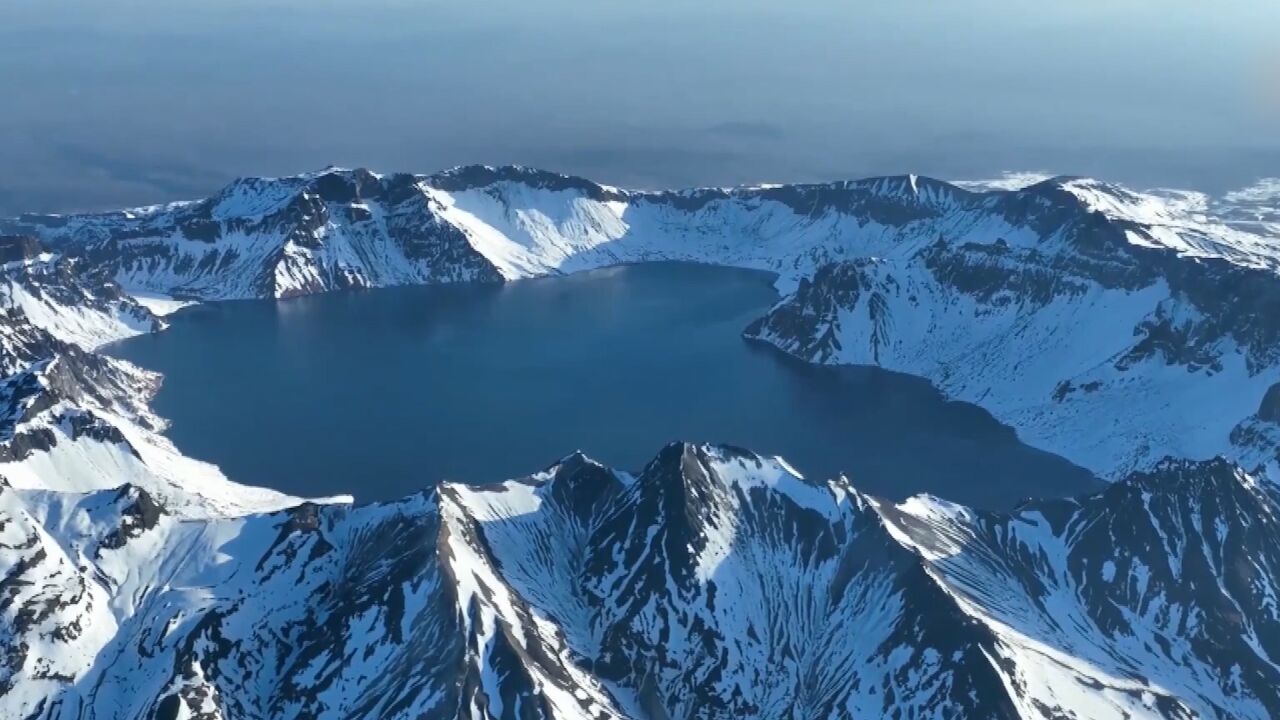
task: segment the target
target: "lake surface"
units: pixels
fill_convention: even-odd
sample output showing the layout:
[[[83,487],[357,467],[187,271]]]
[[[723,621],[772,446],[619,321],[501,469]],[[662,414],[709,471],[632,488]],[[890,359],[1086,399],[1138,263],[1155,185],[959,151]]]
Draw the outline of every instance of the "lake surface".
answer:
[[[576,449],[617,468],[638,470],[672,439],[729,443],[784,457],[809,477],[827,477],[845,471],[862,490],[895,498],[922,491],[985,506],[1007,506],[1026,496],[1074,494],[1097,486],[1090,474],[1058,457],[1021,445],[1013,432],[973,405],[948,401],[921,379],[870,368],[811,367],[741,337],[741,330],[777,300],[769,274],[735,269],[665,263],[612,268],[569,276],[494,285],[395,288],[275,301],[243,301],[200,306],[177,313],[169,331],[116,344],[109,352],[166,374],[155,408],[174,423],[168,434],[184,453],[219,464],[232,479],[301,495],[352,493],[361,501],[398,498],[442,479],[485,482],[529,474]]]

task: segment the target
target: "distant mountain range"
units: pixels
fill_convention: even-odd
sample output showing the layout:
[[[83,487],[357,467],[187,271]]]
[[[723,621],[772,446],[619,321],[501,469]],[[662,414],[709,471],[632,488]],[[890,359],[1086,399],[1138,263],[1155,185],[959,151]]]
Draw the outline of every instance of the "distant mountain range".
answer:
[[[238,180],[211,199],[90,215],[29,215],[0,222],[0,658],[0,716],[24,718],[493,717],[1271,717],[1280,713],[1276,459],[1280,443],[1280,193],[1241,193],[1221,199],[1174,191],[1139,193],[1087,179],[1054,177],[1009,190],[905,176],[823,184],[639,193],[527,168],[466,167],[424,177],[334,169],[287,178]],[[777,273],[782,300],[743,332],[810,362],[874,364],[927,377],[952,397],[983,405],[1030,444],[1058,453],[1116,483],[1094,497],[1033,501],[1008,514],[982,513],[923,496],[896,505],[860,494],[848,479],[801,479],[781,460],[727,447],[672,444],[634,477],[575,455],[532,477],[480,488],[445,484],[399,502],[353,507],[346,497],[311,502],[237,484],[173,447],[148,404],[161,378],[94,350],[105,342],[164,328],[163,314],[184,303],[415,283],[492,282],[662,259],[762,268]]]

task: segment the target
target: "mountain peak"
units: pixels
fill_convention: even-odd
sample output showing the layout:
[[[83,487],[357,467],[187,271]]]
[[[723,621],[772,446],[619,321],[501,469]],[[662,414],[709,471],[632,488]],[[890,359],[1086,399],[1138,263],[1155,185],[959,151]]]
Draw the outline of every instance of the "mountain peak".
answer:
[[[1261,487],[1271,487],[1271,482],[1265,478],[1261,480],[1247,472],[1234,462],[1221,455],[1207,460],[1195,460],[1183,458],[1165,457],[1149,470],[1136,472],[1116,484],[1133,486],[1144,491],[1168,494],[1186,493],[1191,487],[1211,487],[1226,491],[1230,489],[1247,489],[1252,491]]]

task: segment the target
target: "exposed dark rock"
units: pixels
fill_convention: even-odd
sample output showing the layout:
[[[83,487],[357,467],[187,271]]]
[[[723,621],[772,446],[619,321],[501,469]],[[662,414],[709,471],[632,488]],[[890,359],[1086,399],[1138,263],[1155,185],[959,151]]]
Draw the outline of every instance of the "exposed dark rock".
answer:
[[[1264,396],[1257,412],[1258,418],[1265,421],[1276,423],[1280,423],[1280,382],[1270,386]]]
[[[22,235],[6,235],[0,234],[0,263],[7,263],[34,259],[45,250],[42,244],[34,237]]]

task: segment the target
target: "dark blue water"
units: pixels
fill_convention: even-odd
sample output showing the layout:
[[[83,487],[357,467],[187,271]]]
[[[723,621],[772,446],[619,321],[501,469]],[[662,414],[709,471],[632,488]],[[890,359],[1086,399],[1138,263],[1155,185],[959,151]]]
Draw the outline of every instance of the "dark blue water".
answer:
[[[233,479],[302,495],[355,494],[358,500],[392,499],[443,479],[484,482],[527,474],[578,448],[612,466],[636,470],[673,439],[731,443],[786,457],[804,474],[822,477],[844,471],[865,491],[896,497],[923,491],[984,506],[1007,506],[1026,496],[1071,494],[1094,487],[1090,474],[1054,456],[1022,446],[1013,433],[976,406],[946,401],[924,380],[871,368],[814,368],[741,338],[741,329],[776,300],[768,274],[687,264],[652,264],[494,286],[410,287],[292,299],[211,304],[180,312],[167,332],[118,344],[111,352],[166,374],[156,409],[174,422],[169,435],[186,454],[217,463]]]

